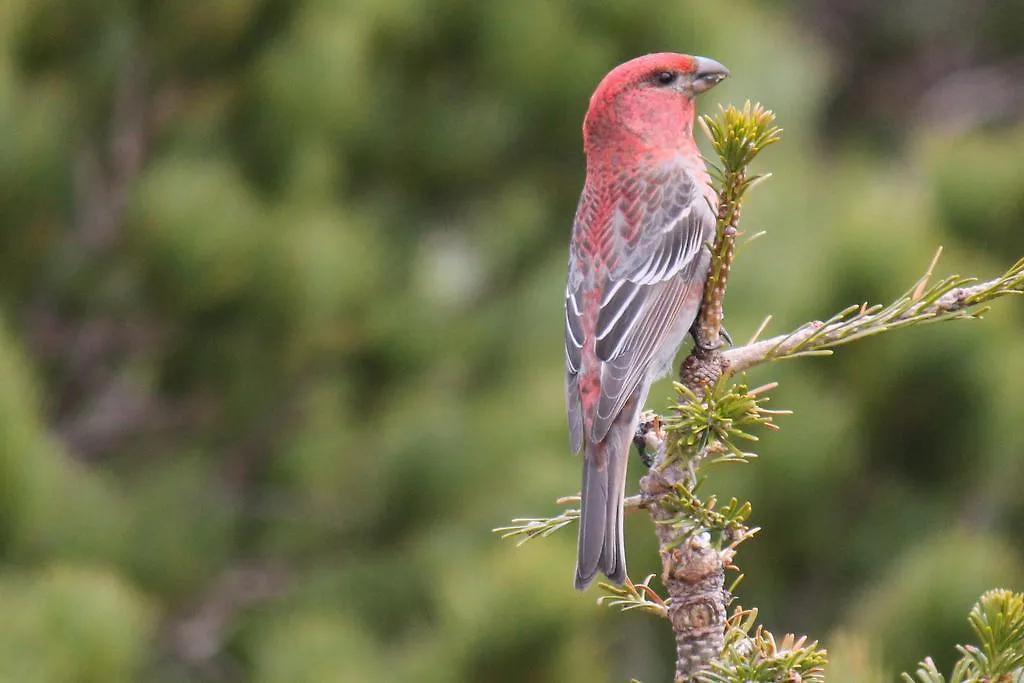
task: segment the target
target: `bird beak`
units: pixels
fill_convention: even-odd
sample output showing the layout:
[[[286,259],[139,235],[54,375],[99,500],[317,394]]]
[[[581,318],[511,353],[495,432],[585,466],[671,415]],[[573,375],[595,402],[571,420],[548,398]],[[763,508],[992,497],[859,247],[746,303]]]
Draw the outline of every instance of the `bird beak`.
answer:
[[[695,93],[701,93],[713,87],[729,75],[729,70],[717,61],[704,57],[695,57],[696,69],[693,77],[692,88]]]

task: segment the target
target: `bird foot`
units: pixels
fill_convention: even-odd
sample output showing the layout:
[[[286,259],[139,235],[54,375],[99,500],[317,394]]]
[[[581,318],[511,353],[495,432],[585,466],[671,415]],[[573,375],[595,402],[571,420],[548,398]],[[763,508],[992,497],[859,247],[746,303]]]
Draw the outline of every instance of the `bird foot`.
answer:
[[[712,343],[704,337],[703,333],[700,328],[699,323],[695,323],[691,328],[690,333],[694,341],[695,346],[700,350],[706,353],[718,350],[724,346],[733,346],[733,340],[724,326],[719,329],[719,340],[717,344]]]
[[[656,441],[664,437],[661,432],[661,417],[654,412],[646,412],[641,414],[633,439],[642,462],[648,468],[652,467],[657,454]]]

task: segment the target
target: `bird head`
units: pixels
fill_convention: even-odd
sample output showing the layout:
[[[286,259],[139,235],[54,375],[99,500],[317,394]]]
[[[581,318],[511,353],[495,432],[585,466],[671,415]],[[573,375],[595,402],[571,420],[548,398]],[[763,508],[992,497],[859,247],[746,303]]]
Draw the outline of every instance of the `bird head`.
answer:
[[[624,146],[671,149],[692,141],[692,130],[695,96],[713,87],[730,74],[725,67],[712,59],[673,53],[658,53],[641,56],[619,65],[604,77],[591,97],[583,128],[585,147],[589,155],[604,148],[620,148]]]

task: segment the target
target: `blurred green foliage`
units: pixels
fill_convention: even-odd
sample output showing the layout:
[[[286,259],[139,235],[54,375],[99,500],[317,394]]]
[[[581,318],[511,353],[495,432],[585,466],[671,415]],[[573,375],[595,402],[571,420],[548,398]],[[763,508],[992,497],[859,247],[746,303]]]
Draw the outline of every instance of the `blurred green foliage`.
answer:
[[[729,330],[742,341],[770,311],[773,334],[865,299],[883,300],[914,282],[939,243],[947,248],[940,269],[992,277],[1024,253],[1024,121],[1017,115],[965,128],[840,93],[851,59],[884,64],[892,54],[828,40],[797,1],[463,2],[455,0],[5,0],[0,9],[0,682],[147,681],[583,681],[666,678],[673,662],[670,633],[648,616],[614,614],[571,590],[573,532],[518,550],[488,532],[513,516],[548,514],[554,497],[576,491],[579,474],[564,428],[560,307],[567,237],[584,167],[578,129],[592,88],[611,66],[639,53],[670,48],[715,57],[734,73],[701,105],[757,99],[775,110],[787,136],[761,163],[776,175],[745,206],[743,228],[769,234],[738,254],[727,301]],[[983,589],[1024,584],[1024,357],[1020,345],[1024,308],[1009,300],[980,322],[913,330],[844,348],[837,356],[756,369],[748,381],[780,380],[773,402],[796,412],[761,443],[762,460],[713,481],[722,492],[752,499],[760,536],[743,548],[741,598],[775,631],[809,632],[832,649],[835,682],[891,679],[929,652],[948,670],[953,643],[969,637],[964,615]],[[633,575],[657,571],[650,522],[635,515],[627,529]],[[975,44],[1021,45],[991,2]],[[887,129],[836,128],[828,107],[840,98],[846,120],[869,121],[886,112]],[[652,391],[653,408],[669,403],[668,384]],[[954,12],[931,17],[958,26]]]

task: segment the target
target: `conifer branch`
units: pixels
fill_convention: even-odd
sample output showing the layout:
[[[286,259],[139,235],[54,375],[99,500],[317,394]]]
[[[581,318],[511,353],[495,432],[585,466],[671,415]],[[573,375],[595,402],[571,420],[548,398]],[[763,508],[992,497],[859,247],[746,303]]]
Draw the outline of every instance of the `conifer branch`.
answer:
[[[715,496],[700,497],[701,466],[719,463],[745,463],[756,456],[738,449],[736,442],[757,440],[745,430],[752,426],[774,427],[772,416],[785,411],[768,411],[763,407],[770,384],[749,392],[745,387],[720,381],[697,392],[691,387],[676,385],[680,400],[670,418],[644,417],[656,423],[656,428],[641,421],[638,431],[645,432],[645,444],[654,448],[653,465],[640,484],[645,504],[655,523],[663,569],[661,578],[667,593],[667,614],[677,640],[675,681],[688,681],[722,653],[725,642],[726,608],[732,596],[725,588],[725,569],[732,567],[737,547],[759,531],[745,524],[751,511],[750,503],[733,499],[719,509]]]
[[[962,656],[955,664],[948,683],[992,683],[996,682],[1019,683],[1024,680],[1024,594],[1016,593],[1003,589],[987,591],[969,613],[968,620],[981,645],[961,645],[956,647]],[[940,672],[930,656],[920,662],[914,676],[903,672],[902,679],[905,683],[947,683],[946,677]]]
[[[558,514],[550,517],[530,518],[515,518],[511,520],[509,525],[493,528],[491,532],[499,534],[502,539],[509,538],[517,538],[517,546],[521,546],[527,542],[536,538],[543,538],[578,520],[580,512],[578,508],[567,508]],[[624,507],[626,511],[643,507],[643,502],[641,496],[635,495],[624,498]],[[580,499],[579,495],[559,497],[556,502],[563,505],[569,503],[579,503]]]
[[[650,585],[653,576],[638,585],[628,581],[621,587],[599,584],[606,594],[598,602],[627,611],[640,610],[668,618],[677,643],[675,682],[724,683],[784,681],[822,681],[826,650],[790,634],[778,641],[760,625],[755,628],[756,610],[738,610],[727,620],[725,611],[733,596],[725,587],[725,569],[732,568],[737,547],[759,530],[748,525],[750,503],[733,499],[720,508],[714,496],[701,497],[702,467],[714,464],[746,463],[757,457],[739,444],[758,441],[751,428],[777,429],[773,418],[788,411],[766,409],[767,393],[775,383],[751,389],[730,379],[736,373],[769,361],[813,355],[829,355],[834,347],[873,335],[918,324],[981,317],[989,301],[1012,294],[1024,294],[1024,258],[998,278],[979,283],[956,275],[929,285],[941,249],[916,283],[888,305],[852,305],[825,321],[810,322],[788,334],[757,341],[772,317],[768,316],[745,346],[720,350],[722,303],[733,258],[741,203],[747,191],[766,176],[748,176],[747,167],[762,149],[780,139],[772,113],[748,102],[740,111],[731,107],[701,121],[721,161],[711,169],[719,202],[712,261],[697,328],[701,342],[682,364],[676,389],[678,401],[667,416],[643,413],[634,440],[650,470],[640,481],[641,495],[626,498],[626,508],[646,508],[654,521],[667,597],[661,598]],[[996,591],[986,594],[970,616],[982,647],[964,646],[950,683],[1003,680],[1024,683],[1024,596]],[[520,542],[547,536],[579,519],[579,509],[568,508],[553,517],[514,519],[511,525],[494,529],[504,537],[518,537]],[[904,674],[906,683],[946,683],[930,659],[925,659],[913,678]],[[560,504],[579,502],[576,496],[559,499]]]
[[[774,113],[747,102],[741,111],[732,106],[720,110],[717,117],[703,116],[700,120],[719,158],[719,164],[709,164],[718,200],[715,243],[711,246],[712,260],[698,322],[698,344],[680,368],[680,402],[673,418],[667,418],[666,437],[649,473],[641,481],[641,488],[655,526],[663,566],[662,579],[669,597],[668,615],[677,641],[675,681],[689,681],[722,653],[725,642],[726,608],[731,599],[724,582],[725,569],[731,565],[737,545],[757,532],[745,526],[750,504],[733,501],[727,507],[730,515],[713,515],[714,499],[703,501],[695,494],[701,481],[698,472],[701,464],[715,461],[746,462],[754,456],[737,447],[735,439],[757,440],[742,428],[748,425],[771,425],[772,414],[762,409],[757,394],[739,386],[729,387],[723,380],[728,368],[719,351],[723,300],[733,258],[741,204],[747,190],[767,176],[748,176],[747,167],[762,149],[780,139],[781,130],[774,125]]]
[[[635,584],[628,579],[621,587],[602,582],[599,586],[609,594],[598,598],[598,603],[614,607],[618,607],[623,611],[639,610],[648,612],[661,617],[668,617],[668,605],[650,585],[655,575],[650,573],[640,584]]]
[[[722,656],[711,661],[707,669],[697,674],[696,679],[699,683],[748,683],[752,681],[777,681],[811,683],[820,683],[825,680],[823,668],[827,661],[826,651],[818,647],[818,642],[808,642],[806,636],[785,635],[780,642],[769,632],[758,624],[755,629],[757,609],[743,610],[738,607],[729,621]]]
[[[748,100],[741,111],[733,107],[721,108],[717,117],[703,116],[698,119],[718,156],[720,162],[707,164],[714,182],[714,188],[718,197],[715,241],[711,248],[712,260],[709,274],[705,288],[698,323],[703,348],[698,348],[696,353],[706,355],[720,346],[721,326],[723,318],[723,300],[734,253],[742,200],[747,190],[769,176],[748,176],[747,168],[761,150],[780,139],[782,130],[774,125],[774,114],[759,105],[752,105]]]
[[[973,279],[951,276],[929,287],[928,282],[931,269],[909,289],[887,305],[852,305],[825,321],[814,321],[803,325],[791,333],[753,342],[721,353],[722,364],[728,373],[743,371],[761,363],[782,359],[813,355],[830,355],[832,348],[870,336],[911,326],[951,320],[980,318],[988,309],[985,304],[1000,297],[1024,294],[1024,259],[1020,259],[999,277],[976,284]],[[941,249],[932,263],[933,268]]]

